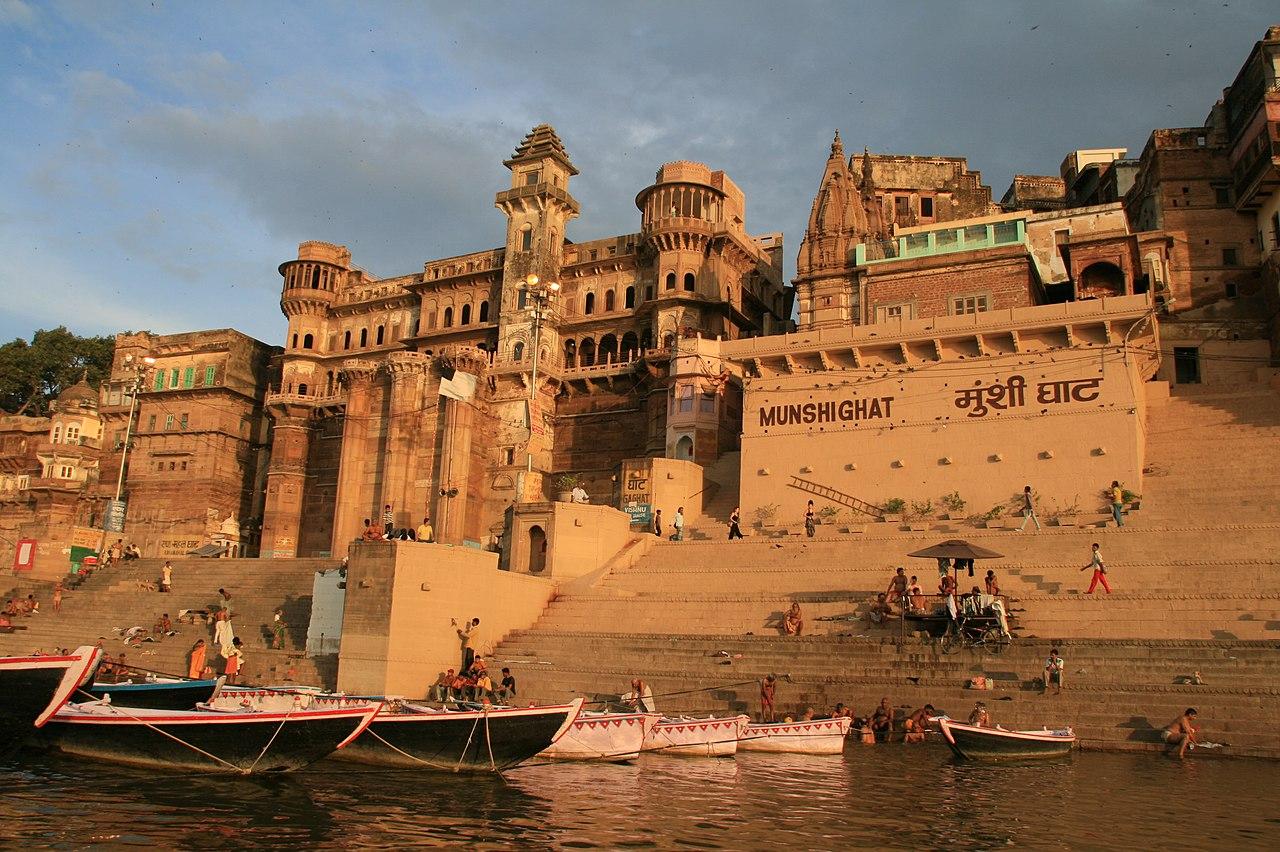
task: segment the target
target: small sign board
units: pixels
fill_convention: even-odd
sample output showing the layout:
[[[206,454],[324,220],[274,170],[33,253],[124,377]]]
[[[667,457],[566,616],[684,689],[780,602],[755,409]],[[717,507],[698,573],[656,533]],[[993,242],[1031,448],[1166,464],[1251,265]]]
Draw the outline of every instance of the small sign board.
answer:
[[[105,513],[103,529],[108,532],[124,532],[127,505],[127,501],[121,500],[108,500]]]
[[[633,525],[649,526],[652,521],[652,506],[648,503],[642,503],[630,502],[625,505],[623,510],[630,516],[630,523]]]

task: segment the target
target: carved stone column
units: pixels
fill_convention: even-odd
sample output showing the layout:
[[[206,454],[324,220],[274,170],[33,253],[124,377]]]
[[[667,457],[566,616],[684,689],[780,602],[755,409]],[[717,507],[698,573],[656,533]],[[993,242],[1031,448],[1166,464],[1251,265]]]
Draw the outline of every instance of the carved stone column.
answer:
[[[386,443],[386,451],[381,504],[391,504],[396,516],[396,527],[416,527],[428,505],[417,495],[424,490],[415,487],[421,452],[432,449],[434,442],[430,434],[423,434],[422,423],[427,420],[425,409],[436,402],[426,396],[432,357],[420,352],[406,351],[389,354],[386,366],[391,380]]]
[[[355,359],[348,359],[343,364],[339,377],[346,388],[347,401],[344,420],[341,456],[336,494],[331,553],[337,557],[344,556],[351,541],[359,537],[363,529],[363,519],[374,507],[376,496],[369,493],[372,485],[368,475],[368,438],[373,418],[378,414],[373,409],[373,392],[377,371],[376,363]]]
[[[291,558],[296,556],[301,523],[307,464],[311,444],[310,407],[282,401],[268,404],[268,410],[274,421],[271,455],[268,469],[261,544],[262,554],[277,558]]]
[[[476,399],[463,401],[441,396],[440,403],[443,409],[443,432],[441,446],[439,495],[437,499],[436,532],[438,540],[445,543],[460,544],[468,534],[478,535],[479,519],[468,518],[468,508],[473,496],[471,484],[472,472],[472,445],[474,436]],[[459,371],[482,377],[488,363],[486,353],[473,347],[448,347],[439,357],[440,369],[446,374]]]

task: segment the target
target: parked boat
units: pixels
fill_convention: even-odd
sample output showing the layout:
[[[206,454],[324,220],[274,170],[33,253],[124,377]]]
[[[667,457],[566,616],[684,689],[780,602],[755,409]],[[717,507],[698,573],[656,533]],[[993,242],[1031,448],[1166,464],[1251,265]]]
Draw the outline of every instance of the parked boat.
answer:
[[[83,689],[96,700],[101,700],[108,696],[112,705],[133,708],[171,710],[194,710],[198,705],[212,701],[224,679],[190,680],[165,678],[150,681],[109,683],[96,682]]]
[[[347,745],[367,728],[383,705],[376,701],[357,708],[296,710],[281,713],[159,710],[123,707],[105,703],[91,702],[64,706],[46,725],[41,736],[65,753],[108,761],[169,770],[221,771],[239,774],[270,773],[298,770]]]
[[[752,751],[825,755],[841,754],[852,720],[846,717],[775,723],[753,723],[746,725],[737,745],[738,751]]]
[[[449,710],[396,701],[384,708],[361,736],[335,757],[342,759],[376,765],[450,770],[501,771],[529,760],[552,745],[569,729],[580,713],[583,699],[579,698],[568,704],[522,708],[491,707],[482,709]]]
[[[8,752],[25,742],[36,729],[41,727],[90,679],[100,663],[102,651],[92,646],[82,646],[69,655],[0,658],[0,752]]]
[[[642,751],[677,755],[722,757],[735,755],[742,732],[750,720],[745,714],[734,717],[681,718],[677,719],[665,718],[658,722],[645,738]]]
[[[609,762],[627,762],[638,758],[646,737],[661,718],[660,714],[642,713],[583,712],[563,735],[549,747],[538,754],[538,759]]]
[[[944,739],[953,752],[959,757],[976,760],[1014,760],[1059,757],[1068,754],[1076,742],[1076,737],[1071,728],[1053,730],[1046,728],[1039,731],[1013,731],[1000,728],[977,727],[942,718],[938,720]]]

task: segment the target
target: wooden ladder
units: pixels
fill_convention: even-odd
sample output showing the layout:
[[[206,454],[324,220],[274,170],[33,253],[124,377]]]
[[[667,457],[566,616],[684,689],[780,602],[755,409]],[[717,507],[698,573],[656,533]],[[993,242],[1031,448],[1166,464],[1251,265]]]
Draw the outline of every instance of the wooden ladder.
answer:
[[[879,507],[833,488],[792,475],[789,486],[815,495],[832,502],[849,507],[877,519],[883,518],[885,511]]]

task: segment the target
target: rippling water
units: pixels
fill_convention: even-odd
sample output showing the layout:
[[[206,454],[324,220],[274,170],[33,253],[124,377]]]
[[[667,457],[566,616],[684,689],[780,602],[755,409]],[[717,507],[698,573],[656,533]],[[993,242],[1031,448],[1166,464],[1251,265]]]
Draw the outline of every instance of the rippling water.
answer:
[[[1273,763],[1192,758],[1184,762],[1152,755],[1077,754],[1062,762],[1005,766],[955,763],[942,747],[858,746],[839,758],[748,754],[721,760],[647,755],[635,765],[567,764],[516,768],[504,778],[405,771],[384,772],[325,761],[304,773],[260,779],[157,774],[37,754],[0,766],[0,842],[30,847],[137,846],[224,848],[279,847],[401,848],[409,844],[465,844],[472,847],[605,848],[848,849],[852,847],[935,848],[1273,848],[1280,844],[1280,808],[1274,785],[1280,774]]]

